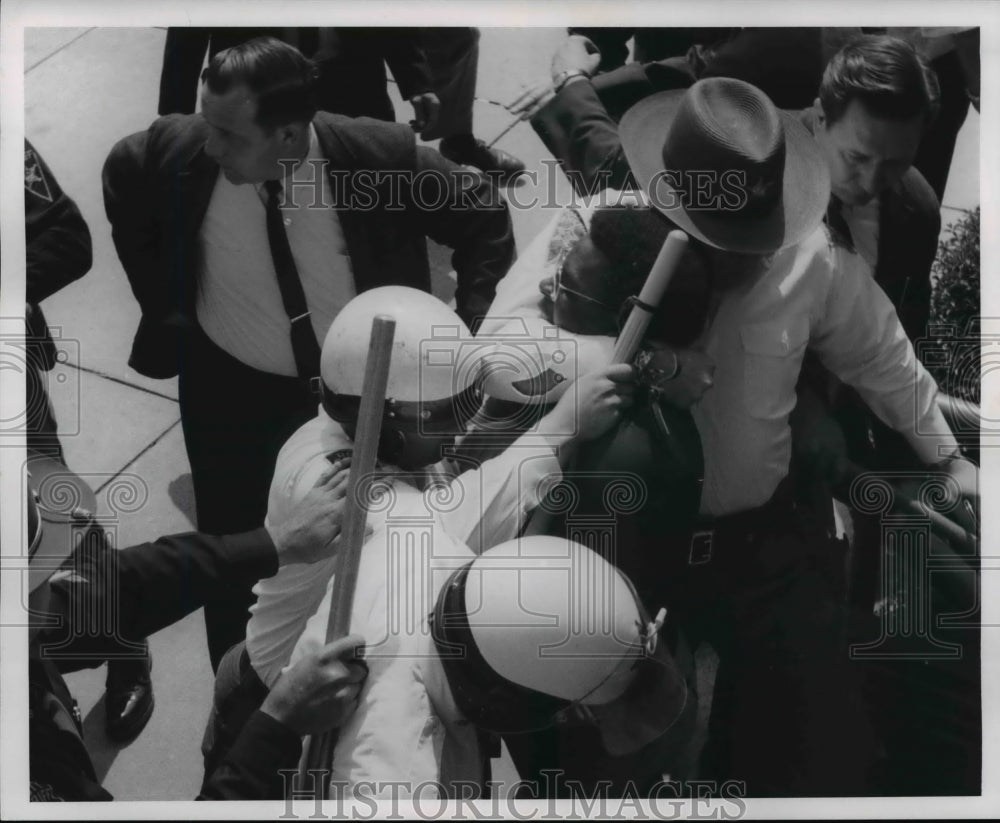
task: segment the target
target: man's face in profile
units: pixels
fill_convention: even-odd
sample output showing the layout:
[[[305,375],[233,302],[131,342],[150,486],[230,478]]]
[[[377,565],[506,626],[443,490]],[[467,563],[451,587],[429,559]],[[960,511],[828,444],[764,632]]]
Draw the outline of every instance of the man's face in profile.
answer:
[[[816,138],[822,150],[831,174],[832,193],[845,204],[851,206],[863,206],[896,184],[913,163],[923,131],[924,119],[922,114],[904,121],[877,116],[858,100],[852,100],[838,120],[831,124],[820,111]]]

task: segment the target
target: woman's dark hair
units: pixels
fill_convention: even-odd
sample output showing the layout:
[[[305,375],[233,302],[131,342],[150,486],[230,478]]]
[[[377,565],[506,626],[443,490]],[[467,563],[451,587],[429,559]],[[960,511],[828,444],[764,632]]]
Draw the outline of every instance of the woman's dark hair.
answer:
[[[925,125],[935,118],[940,105],[940,92],[937,76],[924,57],[906,40],[885,35],[870,35],[855,39],[843,48],[831,59],[824,72],[819,91],[819,99],[828,125],[840,120],[852,100],[859,100],[871,113],[887,118],[904,121],[923,114]]]
[[[269,133],[282,126],[295,122],[310,122],[317,111],[315,88],[318,74],[317,66],[292,46],[272,37],[258,37],[220,52],[213,57],[202,75],[202,80],[214,94],[226,94],[233,86],[245,85],[255,96],[257,104],[256,121],[261,128]]]
[[[639,294],[669,233],[677,227],[665,216],[648,205],[628,204],[600,208],[594,211],[589,233],[592,244],[610,260],[612,267],[602,272],[603,281],[598,287],[602,291],[599,299],[616,305]],[[676,272],[650,325],[649,336],[677,345],[689,343],[699,334],[703,327],[710,283],[709,267],[696,246],[690,243],[680,263],[680,270]]]

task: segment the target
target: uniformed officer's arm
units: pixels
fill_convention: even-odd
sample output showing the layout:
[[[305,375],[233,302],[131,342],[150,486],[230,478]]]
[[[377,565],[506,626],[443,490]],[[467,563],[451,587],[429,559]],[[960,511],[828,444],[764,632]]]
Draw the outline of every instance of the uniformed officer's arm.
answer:
[[[26,237],[26,298],[29,303],[38,303],[88,272],[92,264],[92,248],[90,232],[75,202],[64,193],[51,171],[29,142],[25,139],[25,215]]]
[[[864,400],[883,421],[903,434],[924,463],[936,463],[945,454],[959,451],[957,443],[938,407],[936,383],[919,362],[911,344],[889,299],[868,273],[858,255],[838,249],[830,275],[824,305],[810,341],[825,366],[846,383],[856,388]]]

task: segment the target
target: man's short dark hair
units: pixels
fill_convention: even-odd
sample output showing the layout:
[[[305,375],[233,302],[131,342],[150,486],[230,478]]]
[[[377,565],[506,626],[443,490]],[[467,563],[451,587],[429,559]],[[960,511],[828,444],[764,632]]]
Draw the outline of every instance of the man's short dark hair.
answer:
[[[870,35],[855,39],[844,47],[831,59],[824,72],[819,91],[819,98],[827,123],[832,124],[841,118],[851,102],[858,99],[871,114],[895,120],[907,120],[923,114],[925,124],[934,119],[940,106],[940,94],[937,76],[924,57],[906,40],[885,35]]]
[[[256,123],[268,133],[282,126],[295,122],[310,122],[317,111],[316,92],[317,69],[315,64],[292,46],[272,37],[258,37],[220,52],[213,57],[201,76],[210,91],[216,94],[224,94],[235,86],[244,85],[254,94],[257,102]]]
[[[651,206],[631,203],[599,208],[593,214],[589,232],[591,243],[613,263],[612,268],[603,272],[604,280],[600,285],[603,301],[613,304],[622,303],[630,297],[638,295],[652,268],[669,232],[677,228],[668,218]],[[690,244],[681,262],[691,277],[675,277],[650,325],[648,335],[675,345],[683,345],[692,341],[702,330],[707,303],[709,275],[707,265],[695,248]]]

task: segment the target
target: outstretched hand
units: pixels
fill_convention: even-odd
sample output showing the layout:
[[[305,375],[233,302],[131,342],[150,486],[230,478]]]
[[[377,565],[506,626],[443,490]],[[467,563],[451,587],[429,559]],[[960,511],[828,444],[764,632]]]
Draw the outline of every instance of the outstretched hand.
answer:
[[[341,531],[351,462],[349,457],[338,460],[324,470],[314,486],[294,508],[290,516],[278,525],[268,524],[266,527],[276,547],[280,566],[296,563],[311,563],[326,559],[334,554]]]

